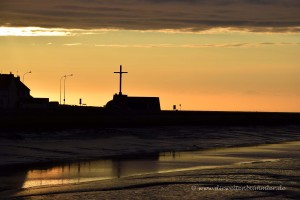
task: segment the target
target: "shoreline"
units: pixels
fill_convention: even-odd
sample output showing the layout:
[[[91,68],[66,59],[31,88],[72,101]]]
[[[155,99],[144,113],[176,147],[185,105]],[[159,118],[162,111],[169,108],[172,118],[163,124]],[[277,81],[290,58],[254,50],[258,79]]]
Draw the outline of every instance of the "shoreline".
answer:
[[[154,152],[133,153],[113,155],[99,156],[94,156],[80,159],[72,158],[67,159],[65,158],[57,160],[38,161],[18,163],[8,164],[0,164],[0,176],[3,170],[7,172],[13,171],[18,168],[22,167],[21,168],[26,170],[31,168],[35,168],[39,169],[48,168],[55,166],[60,165],[79,162],[86,162],[98,160],[131,160],[147,158],[155,157],[162,153],[166,153],[189,152],[193,152],[198,151],[196,152],[207,151],[216,151],[224,149],[239,148],[255,147],[259,147],[265,145],[274,145],[279,144],[277,145],[296,142],[300,142],[300,140],[294,140],[290,139],[292,140],[287,140],[276,143],[266,143],[248,144],[229,146],[220,147],[202,148],[183,150],[177,149],[179,150],[158,150]]]
[[[15,197],[29,197],[36,196],[50,199],[54,196],[68,198],[72,199],[73,195],[84,197],[87,195],[91,197],[110,197],[116,195],[116,191],[125,195],[131,195],[135,193],[140,197],[146,194],[150,195],[152,190],[153,194],[174,195],[174,192],[184,196],[184,199],[196,199],[204,195],[213,196],[220,194],[224,194],[229,195],[230,199],[237,196],[256,196],[258,199],[262,195],[268,197],[273,197],[276,199],[282,199],[282,194],[284,198],[293,197],[297,197],[297,193],[300,191],[299,184],[299,156],[300,141],[286,142],[278,144],[271,144],[248,147],[241,147],[239,152],[236,147],[204,151],[204,154],[224,157],[244,159],[246,162],[235,162],[229,165],[225,165],[218,161],[220,168],[195,169],[191,170],[156,173],[135,176],[123,177],[123,178],[63,185],[59,187],[55,186],[50,186],[38,188],[33,188],[23,189],[14,194]],[[228,187],[234,185],[240,187],[248,185],[254,187],[281,186],[287,189],[280,191],[243,191],[233,190],[229,192],[223,191],[206,191],[202,191],[198,188],[209,187]],[[258,153],[261,157],[255,157]],[[166,193],[158,193],[163,191]]]
[[[7,169],[18,166],[24,168],[37,165],[46,166],[54,162],[59,163],[83,161],[88,160],[107,159],[138,158],[155,156],[161,152],[199,151],[222,148],[255,146],[265,144],[279,143],[300,140],[300,126],[280,126],[274,127],[264,126],[260,126],[248,128],[236,126],[216,127],[209,126],[207,127],[198,126],[200,127],[189,126],[175,127],[171,126],[169,127],[131,128],[91,129],[66,130],[57,132],[22,132],[15,135],[18,139],[5,139],[0,142],[0,146],[2,150],[0,166],[0,169]]]

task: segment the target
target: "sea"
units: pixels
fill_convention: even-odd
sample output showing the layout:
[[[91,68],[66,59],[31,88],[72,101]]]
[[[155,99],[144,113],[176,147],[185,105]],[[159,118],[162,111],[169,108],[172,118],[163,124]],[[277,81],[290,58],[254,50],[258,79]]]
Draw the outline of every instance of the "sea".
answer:
[[[295,141],[300,141],[300,126],[160,126],[156,127],[122,128],[73,129],[59,130],[37,130],[33,131],[23,130],[11,132],[1,131],[0,154],[0,192],[40,187],[44,187],[74,184],[121,178],[142,175],[199,169],[215,168],[237,162],[248,162],[248,159],[234,160],[218,156],[223,149],[229,149],[233,152],[245,151],[244,147],[252,147],[269,144],[274,144]]]

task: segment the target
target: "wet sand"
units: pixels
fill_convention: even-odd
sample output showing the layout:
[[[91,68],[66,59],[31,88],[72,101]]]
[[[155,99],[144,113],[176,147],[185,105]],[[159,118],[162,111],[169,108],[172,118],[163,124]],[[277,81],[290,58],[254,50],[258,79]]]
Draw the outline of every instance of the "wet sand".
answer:
[[[300,161],[299,157],[300,143],[299,141],[285,143],[264,145],[248,147],[218,148],[202,151],[182,152],[174,155],[166,153],[160,154],[158,161],[173,167],[165,169],[158,167],[156,171],[113,177],[106,180],[97,180],[84,182],[38,186],[0,192],[0,199],[30,199],[34,200],[43,199],[126,199],[297,199],[300,195]],[[195,164],[183,166],[182,163],[193,163]]]
[[[93,160],[106,157],[106,158],[132,156],[148,157],[154,153],[173,151],[174,152],[209,149],[218,147],[251,146],[261,144],[279,143],[283,142],[300,140],[300,126],[250,126],[252,127],[236,126],[158,126],[157,127],[137,128],[112,128],[90,129],[77,129],[53,131],[20,131],[11,133],[7,132],[0,133],[0,174],[4,166],[12,167],[19,165],[21,169],[32,164],[33,166],[38,163],[54,163],[70,161]]]

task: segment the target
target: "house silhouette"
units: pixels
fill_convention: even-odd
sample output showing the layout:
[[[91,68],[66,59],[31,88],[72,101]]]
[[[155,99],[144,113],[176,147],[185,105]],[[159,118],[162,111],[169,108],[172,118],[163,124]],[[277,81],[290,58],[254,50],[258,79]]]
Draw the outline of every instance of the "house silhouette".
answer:
[[[9,109],[30,108],[44,108],[49,107],[50,103],[49,102],[49,98],[35,98],[30,95],[30,89],[22,82],[21,81],[19,76],[13,76],[15,75],[11,73],[9,74],[0,74],[0,109]]]

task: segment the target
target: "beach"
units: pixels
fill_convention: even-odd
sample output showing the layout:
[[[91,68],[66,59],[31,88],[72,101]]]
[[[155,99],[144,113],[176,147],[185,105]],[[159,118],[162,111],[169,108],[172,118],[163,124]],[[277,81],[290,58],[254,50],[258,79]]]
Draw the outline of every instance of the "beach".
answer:
[[[281,200],[300,199],[300,36],[300,0],[185,0],[132,0],[128,1],[116,0],[67,0],[53,1],[31,0],[0,0],[0,46],[1,50],[0,85],[0,200],[100,200],[104,199],[181,200],[205,199],[252,200]]]
[[[128,199],[213,199],[217,198],[228,199],[297,199],[300,193],[299,182],[299,151],[300,147],[298,127],[293,126],[277,127],[262,127],[155,127],[139,129],[110,129],[102,130],[102,135],[97,137],[95,132],[101,130],[91,130],[84,135],[78,130],[75,135],[74,131],[58,132],[59,137],[53,133],[44,133],[44,138],[36,137],[40,134],[18,133],[19,141],[8,139],[1,143],[1,149],[6,148],[1,158],[1,188],[0,199]],[[94,139],[87,139],[94,133]],[[71,135],[74,139],[69,141]],[[84,149],[87,145],[90,149]],[[152,134],[156,132],[156,137]]]

